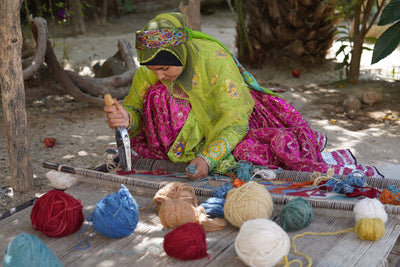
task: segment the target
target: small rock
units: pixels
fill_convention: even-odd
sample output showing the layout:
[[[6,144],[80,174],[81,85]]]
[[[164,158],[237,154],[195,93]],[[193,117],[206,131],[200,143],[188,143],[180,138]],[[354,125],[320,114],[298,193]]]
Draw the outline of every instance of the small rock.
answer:
[[[353,96],[348,96],[343,102],[343,107],[345,111],[355,111],[360,109],[361,107],[361,101]]]
[[[382,99],[382,95],[380,93],[373,91],[369,91],[364,93],[363,94],[361,98],[362,102],[368,105],[373,105],[379,103]]]

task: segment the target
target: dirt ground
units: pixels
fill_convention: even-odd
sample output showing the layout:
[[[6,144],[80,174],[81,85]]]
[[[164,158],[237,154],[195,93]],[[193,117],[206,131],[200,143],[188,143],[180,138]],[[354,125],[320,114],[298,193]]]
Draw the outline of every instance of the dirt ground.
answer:
[[[385,61],[376,66],[369,66],[371,54],[366,52],[363,56],[360,83],[355,85],[341,83],[339,74],[334,68],[334,49],[329,56],[330,60],[325,65],[306,68],[300,66],[283,66],[279,67],[265,66],[259,69],[249,69],[263,86],[281,91],[281,95],[290,101],[306,118],[313,128],[328,136],[327,150],[350,148],[360,164],[376,166],[387,178],[400,178],[400,139],[399,135],[400,123],[400,61],[397,57],[398,51]],[[0,214],[30,199],[36,194],[45,193],[52,187],[45,175],[49,170],[42,167],[43,162],[52,162],[75,167],[92,168],[102,163],[105,150],[110,147],[115,147],[114,132],[107,127],[103,110],[77,102],[69,96],[50,96],[46,98],[26,101],[30,145],[35,185],[35,191],[25,194],[16,194],[12,197],[3,198]],[[117,42],[119,38],[127,38],[134,48],[134,33],[158,12],[133,14],[110,20],[109,24],[102,26],[87,24],[87,36],[71,37],[56,40],[55,50],[59,58],[68,57],[65,68],[75,70],[87,75],[92,75],[92,66],[98,62],[102,62],[117,51]],[[216,10],[216,13],[202,17],[202,30],[218,38],[235,53],[235,23],[230,11]],[[354,114],[347,114],[343,108],[343,100],[351,95],[360,98],[364,91],[377,91],[383,96],[381,103],[370,106],[363,104],[360,110]],[[8,188],[11,184],[5,131],[0,131],[0,187]],[[56,145],[50,149],[45,147],[43,140],[47,137],[56,138]],[[301,67],[301,75],[297,78],[293,77],[291,70]],[[4,129],[3,124],[3,114],[1,110],[0,128]]]

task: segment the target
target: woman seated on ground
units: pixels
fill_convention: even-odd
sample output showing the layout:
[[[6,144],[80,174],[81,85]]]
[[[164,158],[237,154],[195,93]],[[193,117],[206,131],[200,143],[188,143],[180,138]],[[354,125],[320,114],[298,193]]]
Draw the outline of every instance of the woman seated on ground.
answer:
[[[204,33],[188,29],[185,17],[179,13],[166,13],[157,16],[146,25],[143,30],[137,32],[136,41],[137,56],[141,66],[135,73],[130,91],[121,104],[116,103],[115,107],[104,107],[110,128],[124,126],[128,129],[131,140],[131,149],[141,157],[155,159],[168,159],[176,163],[189,163],[195,165],[195,174],[187,172],[189,179],[200,179],[206,177],[210,171],[224,172],[242,160],[258,165],[289,170],[326,172],[330,168],[334,168],[336,174],[348,174],[356,168],[366,171],[368,176],[379,176],[374,168],[358,166],[344,167],[348,162],[337,159],[346,159],[355,162],[350,153],[346,150],[339,152],[336,158],[332,153],[330,165],[325,161],[321,152],[325,145],[326,138],[310,128],[305,119],[287,101],[270,91],[258,85],[254,77],[243,68],[232,54],[216,39]]]

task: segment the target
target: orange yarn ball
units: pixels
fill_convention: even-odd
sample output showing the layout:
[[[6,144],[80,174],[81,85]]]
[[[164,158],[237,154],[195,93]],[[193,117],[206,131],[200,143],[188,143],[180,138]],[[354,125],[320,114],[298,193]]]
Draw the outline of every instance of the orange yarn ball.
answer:
[[[176,199],[168,199],[160,207],[158,215],[160,218],[161,223],[165,228],[174,229],[186,223],[191,222],[199,222],[200,211],[198,210],[189,203],[182,200]]]
[[[197,200],[194,189],[191,185],[185,183],[173,182],[169,183],[160,189],[158,191],[154,197],[153,200],[156,204],[156,208],[157,212],[159,210],[161,206],[166,200],[171,199],[181,200],[186,202],[189,203],[195,207],[197,207]]]

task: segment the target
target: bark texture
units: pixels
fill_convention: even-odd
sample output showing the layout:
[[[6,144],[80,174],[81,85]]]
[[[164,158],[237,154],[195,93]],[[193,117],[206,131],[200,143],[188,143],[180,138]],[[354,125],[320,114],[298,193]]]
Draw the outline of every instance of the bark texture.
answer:
[[[335,21],[333,18],[334,12],[334,6],[328,1],[314,0],[316,1],[296,0],[281,1],[275,0],[252,0],[246,1],[240,0],[236,0],[236,6],[238,17],[238,38],[237,43],[239,50],[238,56],[240,61],[256,67],[265,62],[274,63],[278,62],[282,64],[294,62],[298,62],[304,65],[311,65],[324,60],[327,53],[332,44],[335,31],[334,27]]]
[[[0,85],[7,145],[12,187],[17,192],[26,192],[33,189],[33,175],[31,158],[28,137],[27,116],[25,106],[25,94],[22,70],[21,50],[22,46],[22,36],[20,24],[20,13],[21,1],[9,0],[0,0],[0,78]]]

